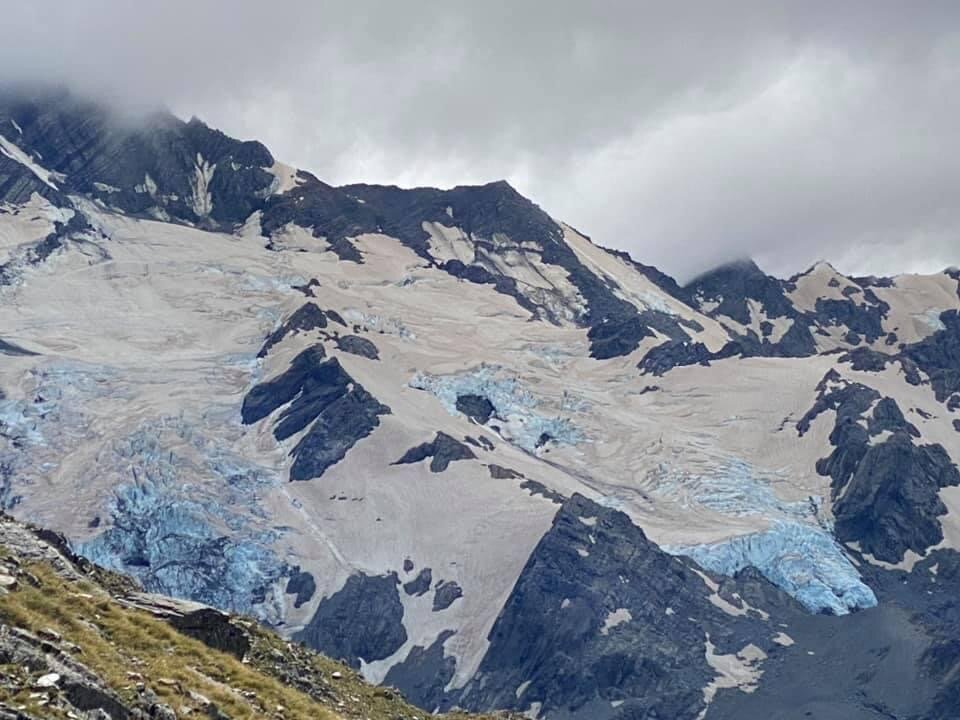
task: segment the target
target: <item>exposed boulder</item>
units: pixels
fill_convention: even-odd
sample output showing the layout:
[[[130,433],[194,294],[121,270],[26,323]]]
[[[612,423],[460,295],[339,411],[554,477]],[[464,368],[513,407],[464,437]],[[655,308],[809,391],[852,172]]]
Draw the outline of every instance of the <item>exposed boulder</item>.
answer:
[[[338,350],[363,357],[373,360],[379,360],[379,351],[376,345],[369,339],[354,335],[339,336],[336,340],[336,346]]]

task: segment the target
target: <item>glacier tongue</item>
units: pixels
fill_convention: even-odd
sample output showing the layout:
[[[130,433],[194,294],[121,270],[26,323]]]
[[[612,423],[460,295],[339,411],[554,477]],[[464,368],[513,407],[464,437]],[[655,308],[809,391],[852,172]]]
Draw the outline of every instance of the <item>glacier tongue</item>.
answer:
[[[853,610],[877,606],[877,600],[872,590],[866,585],[834,539],[822,529],[794,521],[776,521],[769,530],[736,537],[714,544],[680,546],[676,545],[662,548],[672,554],[688,556],[710,571],[723,575],[731,576],[748,567],[753,566],[774,584],[792,596],[812,612],[828,612],[835,615],[844,615]]]
[[[770,522],[770,529],[735,537],[716,543],[663,546],[671,554],[688,556],[710,571],[729,577],[748,567],[754,567],[770,581],[796,599],[810,611],[844,615],[852,610],[877,606],[877,600],[872,590],[862,582],[858,572],[834,538],[827,522],[819,516],[821,498],[813,496],[803,501],[786,502],[779,499],[768,484],[756,477],[750,465],[741,461],[733,461],[710,476],[678,479],[669,476],[661,482],[657,492],[662,495],[684,492],[703,507],[729,516],[761,516]]]

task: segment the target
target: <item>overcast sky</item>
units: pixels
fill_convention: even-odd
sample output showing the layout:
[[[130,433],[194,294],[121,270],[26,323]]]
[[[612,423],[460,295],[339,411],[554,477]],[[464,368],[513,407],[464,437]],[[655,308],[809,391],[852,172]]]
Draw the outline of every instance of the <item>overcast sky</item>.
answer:
[[[505,178],[556,218],[569,222],[601,244],[621,248],[684,279],[723,260],[751,255],[770,271],[788,275],[823,257],[847,272],[935,271],[960,262],[960,146],[960,2],[815,1],[585,2],[581,0],[397,2],[254,1],[0,0],[0,74],[63,81],[135,108],[162,102],[184,117],[197,116],[235,136],[262,140],[278,157],[336,184],[358,181],[442,187]]]

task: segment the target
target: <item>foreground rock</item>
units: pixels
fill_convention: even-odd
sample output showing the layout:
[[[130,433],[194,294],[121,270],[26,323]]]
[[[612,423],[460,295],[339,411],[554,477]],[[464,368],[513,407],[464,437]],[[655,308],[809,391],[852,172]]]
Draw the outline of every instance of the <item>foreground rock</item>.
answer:
[[[196,603],[140,592],[130,581],[97,568],[73,555],[58,537],[0,516],[0,576],[14,579],[0,598],[0,720],[41,720],[65,718],[95,720],[172,720],[188,717],[243,718],[412,720],[423,715],[393,690],[371,687],[349,668],[282,639],[254,623]]]

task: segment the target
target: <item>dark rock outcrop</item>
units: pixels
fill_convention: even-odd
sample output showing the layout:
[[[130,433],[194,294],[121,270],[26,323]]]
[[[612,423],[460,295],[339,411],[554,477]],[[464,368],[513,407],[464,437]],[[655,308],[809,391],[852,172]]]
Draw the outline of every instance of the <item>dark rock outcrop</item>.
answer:
[[[939,518],[948,511],[938,495],[940,488],[960,485],[960,473],[943,447],[939,444],[915,446],[907,433],[897,432],[884,442],[867,448],[843,496],[834,504],[835,534],[840,541],[858,541],[863,550],[884,561],[895,563],[901,561],[907,549],[921,554],[944,538]]]
[[[556,504],[562,504],[568,499],[561,494],[548,488],[543,484],[537,481],[531,480],[525,480],[521,484],[521,488],[528,491],[532,495],[539,495]]]
[[[291,452],[294,459],[290,472],[290,480],[307,480],[321,476],[326,469],[341,460],[354,444],[371,433],[379,424],[379,415],[390,414],[390,409],[376,400],[344,370],[336,358],[326,359],[322,345],[317,344],[300,353],[284,373],[251,389],[243,401],[242,418],[245,425],[257,422],[282,407],[287,406],[275,423],[274,436],[281,441],[311,426]]]
[[[369,339],[354,335],[339,336],[336,340],[336,346],[338,350],[363,357],[373,360],[379,360],[379,351],[376,345]]]
[[[455,701],[468,708],[497,707],[521,710],[540,702],[542,714],[560,713],[565,717],[615,717],[610,702],[624,702],[637,717],[695,718],[704,706],[702,689],[715,675],[703,656],[707,632],[720,653],[736,652],[751,642],[770,650],[763,621],[749,616],[730,616],[708,601],[709,590],[692,562],[664,554],[622,513],[600,506],[577,494],[561,506],[551,529],[535,548],[489,636],[490,645],[477,674]],[[770,592],[790,602],[770,585]],[[598,707],[605,707],[604,715],[597,714]]]
[[[66,194],[86,194],[130,215],[145,217],[161,216],[175,220],[228,231],[243,223],[259,207],[275,178],[267,171],[274,159],[261,143],[237,141],[195,119],[185,123],[169,113],[158,112],[136,124],[122,121],[102,106],[57,90],[27,91],[5,91],[0,98],[0,120],[13,120],[21,130],[16,143],[41,157],[43,166],[60,177],[60,191]]]
[[[360,667],[360,658],[369,663],[389,657],[407,641],[407,634],[402,622],[403,610],[398,590],[399,581],[395,573],[381,576],[370,576],[360,573],[349,577],[342,589],[320,602],[312,618],[304,629],[294,634],[293,638],[334,658],[343,659],[353,667]]]
[[[937,399],[941,402],[946,402],[951,395],[960,391],[960,313],[956,310],[941,312],[940,319],[944,327],[918,343],[906,346],[902,351],[902,356],[908,359],[928,376]]]
[[[463,596],[462,588],[454,581],[441,581],[435,589],[432,608],[434,612],[442,611],[450,607],[455,601]]]
[[[470,394],[459,395],[456,400],[456,407],[458,411],[471,418],[480,424],[485,424],[495,415],[496,409],[490,401],[485,396]]]
[[[429,457],[432,458],[430,465],[431,472],[437,473],[445,471],[451,462],[460,460],[475,459],[475,455],[470,448],[445,433],[438,431],[433,441],[416,446],[406,451],[402,457],[393,464],[397,465],[418,463]]]
[[[797,317],[797,312],[786,296],[784,282],[765,274],[753,261],[745,260],[724,265],[696,278],[683,289],[701,305],[705,302],[719,303],[708,314],[714,317],[726,316],[745,326],[751,325],[751,315],[748,301],[752,300],[759,303],[768,318]]]
[[[285,589],[285,593],[295,595],[294,607],[298,608],[312,599],[316,591],[316,583],[312,574],[297,567],[291,569]]]
[[[412,702],[422,708],[432,710],[442,705],[445,694],[445,687],[453,677],[456,667],[456,658],[445,655],[443,644],[456,633],[446,630],[439,634],[435,641],[429,647],[415,646],[404,660],[391,668],[384,679],[384,684],[401,689],[405,696]]]
[[[894,361],[894,357],[885,353],[879,352],[866,347],[859,347],[843,355],[839,358],[839,362],[844,363],[849,363],[853,370],[859,371],[876,372],[882,372],[886,367],[886,365]]]
[[[797,424],[798,434],[803,435],[818,416],[829,409],[835,411],[835,421],[829,439],[834,448],[831,454],[817,462],[818,473],[832,477],[832,495],[834,499],[835,534],[842,542],[859,542],[863,550],[884,561],[898,563],[908,549],[921,553],[942,540],[942,529],[938,518],[948,511],[937,495],[941,488],[960,484],[960,473],[943,447],[939,445],[915,445],[914,440],[920,436],[918,429],[906,419],[895,401],[864,385],[844,380],[832,369],[818,385],[818,396],[814,405]],[[883,433],[891,433],[882,443],[875,440]]]
[[[171,625],[184,634],[199,640],[209,646],[235,656],[242,660],[250,648],[250,643],[246,633],[232,622],[230,616],[212,608],[205,608],[167,618]]]
[[[279,328],[269,335],[258,353],[259,358],[266,357],[272,347],[278,344],[289,335],[313,330],[327,328],[330,313],[323,310],[313,303],[308,302],[303,305],[288,318]]]
[[[697,364],[708,366],[711,359],[715,359],[714,354],[702,343],[689,343],[668,341],[649,350],[637,366],[645,374],[652,374],[656,376],[661,376],[675,367]]]
[[[432,583],[432,572],[431,568],[427,567],[421,569],[417,576],[412,580],[403,585],[404,591],[407,595],[414,596],[421,596],[428,592]]]
[[[816,320],[819,327],[844,327],[856,337],[846,340],[852,345],[859,344],[861,336],[871,343],[886,335],[881,323],[889,311],[889,306],[877,298],[872,291],[867,290],[864,294],[868,302],[859,303],[849,298],[844,300],[820,298],[816,300],[815,311]]]
[[[510,468],[508,468],[495,464],[491,464],[487,466],[490,475],[492,479],[518,479],[525,478],[523,474]]]
[[[26,349],[14,343],[4,340],[0,337],[0,354],[11,356],[35,356],[39,354]]]

